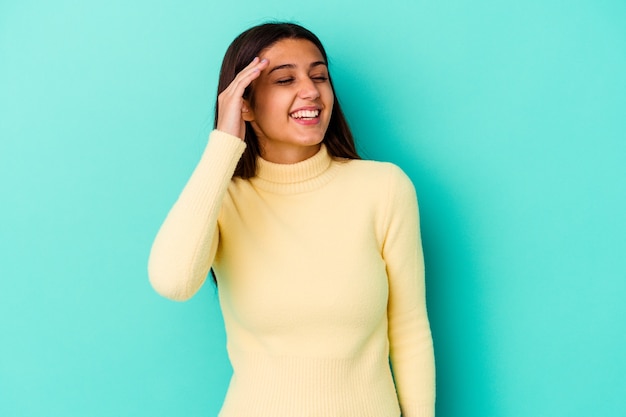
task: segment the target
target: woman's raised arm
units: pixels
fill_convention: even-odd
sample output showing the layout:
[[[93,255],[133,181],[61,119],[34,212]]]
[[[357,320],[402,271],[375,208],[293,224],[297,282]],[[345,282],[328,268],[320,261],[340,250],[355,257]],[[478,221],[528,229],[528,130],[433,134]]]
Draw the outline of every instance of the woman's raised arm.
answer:
[[[246,110],[243,95],[245,89],[269,63],[256,58],[238,74],[232,82],[218,97],[219,109],[217,128],[211,134],[206,148],[198,164],[176,202],[168,214],[156,237],[151,250],[148,266],[150,282],[157,292],[166,297],[176,300],[185,300],[194,295],[205,281],[217,250],[219,239],[217,221],[223,200],[238,162],[246,146],[243,140],[245,133],[245,124],[241,113]]]

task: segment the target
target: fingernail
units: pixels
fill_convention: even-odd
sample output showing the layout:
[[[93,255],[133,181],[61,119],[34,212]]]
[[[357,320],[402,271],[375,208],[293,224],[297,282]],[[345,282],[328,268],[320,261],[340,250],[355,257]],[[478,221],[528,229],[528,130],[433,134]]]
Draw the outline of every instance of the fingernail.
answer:
[[[267,59],[263,58],[265,59],[262,59],[260,63],[263,63],[267,62]]]

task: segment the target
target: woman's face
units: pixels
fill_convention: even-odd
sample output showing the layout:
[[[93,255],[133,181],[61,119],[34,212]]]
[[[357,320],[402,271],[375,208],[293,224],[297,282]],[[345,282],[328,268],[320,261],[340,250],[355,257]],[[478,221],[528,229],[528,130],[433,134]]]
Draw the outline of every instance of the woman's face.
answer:
[[[306,39],[283,39],[261,52],[260,58],[269,60],[269,64],[252,84],[252,103],[248,103],[248,111],[244,113],[244,119],[250,122],[258,138],[262,157],[267,160],[278,163],[295,163],[313,156],[319,149],[329,124],[333,108],[334,96],[329,79],[327,64],[317,47]]]

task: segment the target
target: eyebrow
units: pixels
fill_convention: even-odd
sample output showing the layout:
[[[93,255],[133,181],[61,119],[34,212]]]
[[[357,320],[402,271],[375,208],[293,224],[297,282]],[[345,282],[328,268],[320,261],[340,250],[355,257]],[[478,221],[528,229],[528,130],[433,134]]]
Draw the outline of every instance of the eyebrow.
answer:
[[[270,74],[276,70],[287,69],[292,69],[296,67],[296,65],[294,64],[283,64],[274,67],[267,73]],[[322,65],[323,66],[327,66],[327,63],[323,61],[315,61],[309,65],[309,69]]]

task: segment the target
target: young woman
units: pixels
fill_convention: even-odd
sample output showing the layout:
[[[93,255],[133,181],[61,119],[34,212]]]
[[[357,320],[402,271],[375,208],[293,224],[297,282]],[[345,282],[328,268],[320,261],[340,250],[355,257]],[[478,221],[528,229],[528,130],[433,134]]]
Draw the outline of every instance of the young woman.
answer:
[[[288,23],[270,23],[251,28],[237,37],[227,50],[220,73],[215,125],[200,161],[156,237],[149,260],[149,273],[152,285],[163,296],[177,300],[189,299],[200,287],[213,267],[227,333],[227,348],[234,371],[220,417],[418,417],[434,415],[434,364],[432,343],[425,303],[424,274],[415,191],[408,177],[394,164],[360,160],[331,82],[326,53],[318,38],[303,27]]]

